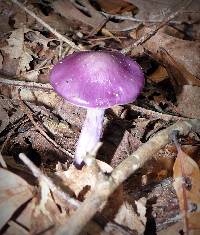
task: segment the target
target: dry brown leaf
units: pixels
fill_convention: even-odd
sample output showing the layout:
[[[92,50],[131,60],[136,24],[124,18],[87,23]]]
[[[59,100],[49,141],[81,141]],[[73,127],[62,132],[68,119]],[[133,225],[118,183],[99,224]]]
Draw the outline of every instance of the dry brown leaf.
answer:
[[[173,178],[174,176],[174,181],[173,185],[176,191],[179,201],[180,210],[184,220],[185,228],[187,235],[190,231],[195,230],[199,230],[200,233],[200,210],[199,212],[200,204],[200,171],[198,166],[194,160],[179,148],[177,158],[175,162],[173,170],[174,171]]]
[[[35,205],[33,211],[31,221],[31,232],[32,234],[36,234],[49,229],[49,232],[45,233],[46,234],[54,234],[55,232],[55,226],[58,225],[58,226],[65,221],[66,215],[65,211],[61,212],[55,203],[50,192],[50,190],[48,186],[44,181],[40,181],[41,193],[41,198],[39,203],[38,204],[35,200]]]
[[[8,228],[3,234],[6,235],[14,235],[12,234],[17,235],[29,235],[29,233],[24,227],[17,223],[13,221],[10,221],[8,224],[9,227]]]
[[[33,60],[32,53],[29,49],[25,47],[24,42],[24,33],[28,31],[28,30],[24,28],[20,28],[13,31],[10,36],[8,40],[7,38],[8,45],[0,49],[7,53],[11,59],[18,59],[19,61],[18,67],[19,71],[25,71],[30,68],[30,62]]]
[[[183,4],[183,0],[175,0],[177,1],[171,0],[166,1],[164,0],[155,1],[153,0],[146,1],[136,0],[127,0],[128,2],[133,4],[138,8],[138,12],[135,17],[137,19],[143,21],[141,22],[150,21],[154,21],[152,22],[159,21],[163,21],[163,18],[180,8]],[[175,19],[175,20],[180,21],[185,23],[186,19],[191,23],[196,21],[199,20],[199,16],[198,12],[200,11],[200,6],[199,1],[192,1],[192,2],[184,13],[178,15]]]
[[[20,177],[9,171],[4,169],[0,169],[0,212],[1,210],[0,217],[0,228],[2,228],[7,222],[11,217],[16,210],[28,200],[32,197],[32,193],[31,188],[25,180],[24,180]]]
[[[70,1],[66,0],[58,0],[54,2],[53,1],[52,5],[55,11],[62,15],[63,16],[69,19],[73,19],[81,22],[92,27],[92,28],[96,29],[101,25],[105,23],[106,23],[105,26],[108,31],[112,32],[119,31],[123,31],[131,28],[135,28],[138,23],[136,25],[134,21],[128,20],[124,20],[121,22],[117,23],[110,21],[107,22],[107,19],[90,4],[88,0],[80,0],[81,5],[86,8],[86,11],[88,11],[90,16],[88,16],[80,11],[80,10],[73,5]]]
[[[37,43],[43,46],[43,50],[45,51],[49,49],[48,44],[51,40],[52,42],[52,39],[50,39],[44,36],[38,31],[28,30],[27,32],[29,33],[26,35],[29,39],[31,41],[31,45],[33,48],[33,44],[35,47],[37,44]]]
[[[84,166],[81,171],[76,169],[77,168],[73,166],[75,165],[71,165],[67,171],[59,172],[56,173],[62,180],[63,183],[73,191],[76,196],[77,197],[78,197],[82,190],[87,186],[89,186],[91,190],[92,189],[94,188],[97,182],[96,172],[96,168],[94,167],[88,166]],[[104,173],[105,172],[109,173],[112,171],[112,167],[105,163],[101,161],[97,160],[97,163],[98,165]]]
[[[19,109],[16,109],[16,103],[13,101],[8,99],[4,99],[4,97],[0,97],[0,133],[10,124],[12,124],[19,120],[19,119],[23,117],[24,113]]]
[[[197,118],[197,120],[200,116],[200,87],[196,86],[186,85],[184,85],[181,92],[178,97],[177,102],[178,106],[177,107],[177,112],[178,112],[182,115],[191,118]]]
[[[135,7],[131,4],[122,0],[106,0],[108,1],[101,0],[97,0],[98,3],[104,11],[109,13],[112,14],[118,14],[129,11],[133,11]]]
[[[200,43],[197,41],[189,41],[180,39],[166,34],[163,30],[159,30],[157,33],[143,44],[144,48],[151,53],[153,57],[157,60],[166,63],[168,66],[169,62],[169,58],[165,58],[162,53],[160,53],[162,48],[173,60],[178,65],[176,65],[180,71],[183,67],[189,74],[191,74],[198,84],[200,83],[199,81],[200,77],[200,59],[199,61],[200,53]],[[139,32],[139,36],[146,34],[150,29],[146,28],[145,30]],[[192,83],[192,85],[198,85],[193,83]],[[173,65],[172,61],[170,64]]]
[[[42,180],[40,180],[40,187],[41,191],[40,198],[38,201],[38,197],[33,198],[19,216],[16,220],[17,222],[18,223],[27,228],[30,232],[30,234],[36,234],[43,233],[43,231],[45,235],[51,235],[55,234],[56,225],[57,226],[58,226],[64,222],[66,218],[66,213],[63,209],[62,213],[58,208],[50,192],[50,190],[47,184]]]
[[[8,40],[7,38],[8,45],[2,48],[2,50],[9,54],[11,59],[16,59],[20,58],[22,53],[23,53],[24,39],[24,30],[23,28],[19,28],[21,29],[14,30],[11,34],[9,38]]]
[[[189,72],[187,70],[184,64],[179,64],[164,48],[160,48],[160,54],[163,62],[167,70],[173,86],[177,94],[181,91],[183,85],[187,85],[200,86],[200,79],[197,78]],[[200,50],[199,53],[200,55]]]
[[[146,205],[146,199],[144,198],[142,198],[137,201],[136,202],[137,210],[137,214],[134,210],[132,206],[128,202],[124,202],[120,208],[119,208],[118,212],[115,217],[115,222],[131,229],[131,230],[135,230],[139,233],[137,234],[143,234],[145,230],[146,218],[145,216],[146,212],[146,208],[145,203]]]
[[[158,83],[164,80],[168,77],[168,74],[166,70],[163,66],[159,66],[154,73],[152,73],[149,77],[149,79],[156,83]]]

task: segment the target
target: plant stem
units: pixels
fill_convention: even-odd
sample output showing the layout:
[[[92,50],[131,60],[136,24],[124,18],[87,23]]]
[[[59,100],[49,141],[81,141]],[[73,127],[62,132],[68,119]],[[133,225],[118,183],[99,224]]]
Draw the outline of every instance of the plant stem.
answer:
[[[87,109],[87,113],[86,118],[83,125],[79,139],[77,145],[75,155],[75,164],[80,165],[82,164],[85,156],[93,150],[96,145],[99,141],[100,140],[102,131],[103,123],[105,109]]]

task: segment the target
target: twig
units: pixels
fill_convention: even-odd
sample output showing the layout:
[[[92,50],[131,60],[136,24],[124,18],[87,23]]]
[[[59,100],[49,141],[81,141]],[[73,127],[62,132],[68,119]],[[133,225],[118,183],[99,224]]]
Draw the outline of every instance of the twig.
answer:
[[[21,107],[28,117],[34,126],[40,133],[43,136],[58,149],[64,153],[65,154],[71,157],[72,158],[75,156],[70,152],[63,148],[48,136],[44,130],[38,126],[38,125],[35,121],[32,115],[31,110],[28,108],[27,104],[26,106],[25,104],[21,98],[20,93],[20,88],[18,92],[19,98],[19,100]]]
[[[59,39],[63,41],[76,50],[79,51],[81,50],[81,48],[75,45],[75,43],[71,41],[59,33],[54,29],[46,23],[33,12],[27,8],[17,0],[11,0],[12,2],[16,4],[23,10],[31,16],[38,22],[46,28]]]
[[[174,12],[171,14],[160,23],[156,28],[152,30],[148,33],[144,35],[136,41],[130,46],[121,50],[121,53],[126,54],[132,50],[132,48],[139,46],[137,45],[142,45],[144,43],[157,33],[157,31],[163,27],[174,18],[179,14],[186,8],[191,4],[192,0],[188,1],[185,1],[185,4],[179,9],[175,12]]]
[[[1,75],[0,78],[0,83],[7,85],[10,85],[20,87],[25,87],[33,89],[37,89],[37,90],[39,89],[49,91],[53,91],[53,89],[51,85],[50,84],[46,84],[34,82],[21,81],[17,80],[13,80],[5,78]]]
[[[131,104],[127,106],[131,108],[131,110],[138,112],[140,112],[148,116],[155,118],[159,118],[165,121],[177,121],[184,120],[188,120],[190,119],[185,117],[181,117],[174,115],[166,114],[158,112],[151,110],[141,107]]]
[[[119,15],[115,14],[113,14],[115,15],[104,12],[101,11],[101,15],[102,14],[107,17],[111,19],[124,20],[128,20],[140,23],[160,23],[164,21],[162,20],[163,21],[159,20],[151,20],[139,19],[132,16]],[[178,24],[182,24],[182,22],[180,21],[171,21],[171,23]]]
[[[47,184],[52,192],[54,192],[63,199],[70,204],[73,208],[77,208],[80,204],[80,202],[72,198],[58,186],[54,184],[54,183],[48,176],[44,175],[40,169],[34,165],[32,161],[30,161],[28,157],[23,153],[21,153],[20,152],[19,157],[24,163],[32,172],[34,176],[40,180],[44,180]]]
[[[88,38],[93,36],[102,29],[107,22],[108,22],[108,18],[107,17],[103,19],[99,24],[100,25],[98,25],[94,28],[93,29],[89,34],[87,37]]]
[[[110,177],[100,174],[97,182],[98,182],[97,186],[94,188],[86,199],[67,221],[67,223],[61,226],[56,233],[56,235],[76,235],[80,233],[82,229],[101,207],[102,205],[120,184],[125,180],[132,174],[141,167],[149,160],[153,157],[156,152],[157,152],[168,143],[170,142],[170,136],[173,130],[177,130],[183,135],[187,135],[192,129],[200,133],[200,120],[189,120],[187,121],[181,121],[159,132],[147,142],[141,146],[132,154],[128,157],[114,169]]]

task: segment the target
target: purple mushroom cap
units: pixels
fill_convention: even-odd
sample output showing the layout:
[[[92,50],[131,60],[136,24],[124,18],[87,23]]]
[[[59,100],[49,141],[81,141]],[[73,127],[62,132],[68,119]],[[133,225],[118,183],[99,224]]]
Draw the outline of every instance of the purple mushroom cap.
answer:
[[[112,106],[126,104],[132,102],[136,99],[144,85],[144,76],[142,70],[138,64],[130,58],[118,52],[106,52],[102,51],[94,52],[87,51],[83,52],[78,52],[68,56],[56,64],[52,70],[50,77],[50,82],[56,92],[66,100],[69,102],[81,107],[90,108],[108,108]]]

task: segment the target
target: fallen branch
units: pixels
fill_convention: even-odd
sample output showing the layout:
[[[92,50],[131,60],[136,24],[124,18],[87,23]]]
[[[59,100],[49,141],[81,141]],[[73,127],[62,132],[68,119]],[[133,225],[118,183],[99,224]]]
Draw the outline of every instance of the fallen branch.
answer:
[[[196,131],[200,133],[200,120],[190,120],[186,121],[182,121],[178,122],[163,130],[159,132],[147,142],[138,148],[138,150],[133,153],[114,169],[111,176],[107,176],[100,172],[99,177],[97,181],[98,183],[95,189],[91,191],[89,195],[86,199],[67,221],[66,223],[60,227],[56,233],[56,235],[75,235],[79,234],[84,227],[92,218],[102,205],[120,184],[128,178],[132,174],[141,167],[149,160],[163,147],[170,142],[170,137],[173,130],[178,130],[181,135],[186,135],[192,130]]]
[[[133,44],[128,47],[121,50],[121,53],[126,54],[132,50],[133,48],[143,44],[144,43],[157,33],[159,29],[160,29],[166,25],[169,22],[173,19],[179,14],[183,12],[183,10],[189,6],[191,4],[192,0],[188,1],[185,1],[183,6],[176,11],[171,14],[162,21],[156,28],[152,30],[148,33],[144,35],[133,43]]]
[[[70,41],[70,40],[59,33],[54,29],[46,23],[33,12],[27,8],[17,0],[10,0],[23,10],[31,16],[38,22],[42,25],[58,38],[59,40],[63,41],[69,45],[71,47],[76,50],[80,51],[81,49],[80,47],[76,46],[74,42]]]

